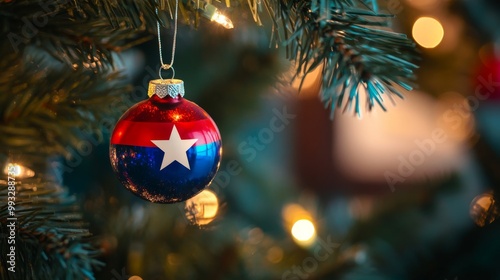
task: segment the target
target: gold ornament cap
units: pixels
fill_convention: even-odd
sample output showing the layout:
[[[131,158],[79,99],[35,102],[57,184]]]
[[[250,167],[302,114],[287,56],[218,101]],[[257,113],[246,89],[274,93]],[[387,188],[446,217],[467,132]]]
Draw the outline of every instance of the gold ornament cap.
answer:
[[[185,93],[184,86],[184,82],[179,79],[158,79],[149,81],[148,94],[149,98],[155,94],[159,97],[162,98],[169,96],[176,99],[179,95],[183,97]]]

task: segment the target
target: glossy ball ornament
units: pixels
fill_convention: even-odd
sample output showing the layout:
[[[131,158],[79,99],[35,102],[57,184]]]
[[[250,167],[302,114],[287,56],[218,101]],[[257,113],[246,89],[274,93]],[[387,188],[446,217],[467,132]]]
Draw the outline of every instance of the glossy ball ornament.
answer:
[[[125,112],[116,125],[111,137],[110,152],[110,159],[113,169],[121,183],[129,190],[138,196],[149,201],[159,203],[174,203],[184,201],[192,197],[208,186],[216,174],[220,163],[222,150],[220,134],[215,123],[203,109],[194,103],[183,98],[184,89],[182,80],[167,79],[151,81],[148,90],[150,98],[135,105]]]
[[[495,221],[500,215],[500,208],[498,207],[498,203],[492,193],[487,193],[476,196],[470,206],[470,215],[478,227],[483,227]]]

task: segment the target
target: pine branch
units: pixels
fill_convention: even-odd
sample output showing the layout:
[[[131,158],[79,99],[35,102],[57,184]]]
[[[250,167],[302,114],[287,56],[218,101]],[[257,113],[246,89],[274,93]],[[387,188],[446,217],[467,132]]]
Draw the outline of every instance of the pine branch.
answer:
[[[28,179],[16,180],[15,191],[12,193],[13,185],[9,185],[7,180],[0,180],[0,201],[11,201],[15,203],[11,209],[6,202],[0,209],[0,231],[2,241],[0,247],[1,256],[0,273],[2,279],[10,279],[14,274],[16,279],[94,279],[92,271],[104,265],[95,259],[99,252],[85,239],[90,234],[84,228],[79,208],[74,205],[74,198],[68,196],[61,186],[55,182],[37,177]],[[15,246],[15,273],[8,271],[10,257],[6,256],[12,251],[10,246]],[[14,232],[8,227],[13,221],[7,218],[16,218]],[[15,243],[9,242],[9,236],[15,236]],[[15,196],[15,200],[7,198]]]
[[[34,153],[50,155],[57,154],[71,156],[71,147],[78,147],[86,134],[95,133],[100,134],[103,129],[110,129],[121,110],[127,107],[119,96],[125,97],[130,90],[125,84],[118,73],[102,74],[96,74],[87,69],[68,70],[64,65],[59,65],[60,69],[51,69],[36,59],[24,66],[22,61],[7,57],[4,62],[0,62],[0,67],[4,74],[0,76],[0,110],[2,114],[0,118],[0,132],[4,137],[0,137],[0,150],[4,155],[8,152],[17,153]]]
[[[367,103],[370,110],[377,104],[385,110],[383,94],[392,100],[394,95],[401,97],[398,86],[406,90],[412,90],[416,65],[411,62],[416,56],[414,45],[405,35],[380,29],[388,26],[390,15],[378,13],[377,1],[369,0],[333,0],[325,1],[285,0],[275,1],[265,0],[264,5],[273,20],[273,40],[278,44],[286,45],[288,58],[296,63],[296,77],[304,77],[318,67],[323,67],[323,77],[320,95],[323,102],[332,109],[332,117],[336,107],[345,104],[344,111],[354,105],[354,111],[360,115],[360,94],[365,90]],[[52,55],[77,66],[88,65],[108,66],[113,64],[112,53],[147,39],[145,30],[153,31],[157,20],[168,27],[174,0],[156,3],[149,1],[126,1],[119,3],[112,1],[70,1],[46,14],[47,24],[36,30],[36,36],[28,39],[29,43],[42,46]],[[27,38],[18,38],[22,31],[17,29],[27,26],[25,19],[35,18],[35,14],[41,9],[38,1],[26,1],[26,5],[8,3],[4,12],[4,33],[15,49]],[[202,4],[192,1],[180,1],[181,16],[186,24],[197,24]],[[251,1],[246,2],[255,20],[260,23],[259,12],[260,8]],[[62,2],[55,0],[49,3],[57,4]],[[160,13],[156,15],[156,4]]]
[[[129,88],[122,82],[119,73],[101,74],[97,75],[92,69],[81,68],[76,70],[68,69],[65,64],[43,60],[34,53],[28,63],[13,55],[7,55],[0,65],[3,70],[0,80],[0,132],[4,135],[0,139],[0,154],[13,159],[20,154],[26,163],[38,162],[60,154],[70,159],[84,137],[92,133],[102,135],[103,125],[112,126],[120,110],[129,105],[117,96],[129,93]],[[98,252],[84,238],[90,234],[85,229],[80,214],[81,210],[76,205],[74,199],[67,196],[62,187],[47,176],[47,167],[34,169],[40,176],[35,179],[25,179],[17,186],[16,199],[16,212],[19,223],[16,229],[17,279],[93,279],[93,270],[103,265],[95,259]],[[3,206],[0,210],[0,221],[2,234],[2,265],[0,274],[5,280],[12,276],[5,265],[9,246],[6,239],[8,235],[7,229],[9,209]],[[7,202],[7,182],[0,180],[0,200]]]
[[[22,53],[27,46],[39,46],[56,58],[71,65],[81,66],[99,62],[100,67],[112,67],[113,59],[112,53],[142,42],[148,37],[146,32],[147,26],[155,26],[156,18],[152,1],[76,1],[60,0],[42,1],[33,0],[29,1],[16,1],[0,3],[1,22],[3,27],[0,31],[1,37],[7,39],[2,43],[9,46],[9,52]]]
[[[3,27],[0,31],[8,40],[0,42],[0,50],[4,55],[0,63],[0,109],[2,113],[0,117],[0,155],[12,158],[21,155],[25,163],[40,162],[49,157],[61,155],[71,159],[74,151],[90,133],[102,135],[102,129],[111,129],[119,112],[130,106],[125,98],[130,91],[121,78],[119,73],[109,71],[113,66],[113,53],[134,42],[129,39],[144,30],[144,21],[134,22],[133,17],[127,17],[124,12],[118,13],[120,5],[115,3],[113,13],[104,3],[89,1],[72,2],[53,1],[49,2],[29,1],[0,3],[0,10]],[[5,280],[15,275],[16,279],[94,279],[93,270],[103,265],[95,259],[98,252],[85,239],[89,234],[80,216],[81,209],[77,208],[73,198],[69,198],[61,186],[48,176],[46,167],[33,168],[38,175],[37,179],[25,179],[17,185],[15,205],[18,224],[15,230],[16,242],[16,273],[8,271],[6,256],[11,248],[8,242],[9,207],[0,208],[0,220],[2,236],[2,260],[0,274]],[[0,200],[8,201],[8,181],[0,181]],[[107,8],[109,18],[101,16]]]
[[[395,86],[399,86],[406,90],[412,90],[414,77],[413,71],[418,67],[411,62],[416,56],[416,51],[413,43],[404,35],[380,29],[388,26],[390,15],[381,14],[371,9],[362,1],[345,1],[336,0],[324,1],[283,0],[276,3],[269,1],[264,2],[274,16],[273,20],[276,28],[280,32],[275,32],[276,40],[282,42],[286,45],[288,58],[296,62],[296,77],[304,77],[318,67],[323,67],[320,95],[325,105],[331,107],[332,117],[336,108],[345,104],[344,110],[351,107],[354,103],[356,113],[360,115],[360,93],[366,90],[366,98],[370,110],[377,104],[385,110],[383,102],[383,93],[387,95],[392,101],[392,95],[403,97]]]
[[[77,147],[87,131],[100,133],[102,121],[113,124],[116,107],[127,108],[118,96],[127,96],[128,89],[120,79],[120,74],[110,72],[114,65],[113,54],[149,38],[158,20],[165,26],[169,27],[174,1],[126,1],[100,0],[74,1],[53,0],[41,1],[0,1],[0,35],[7,39],[0,43],[0,51],[5,54],[0,63],[0,134],[0,155],[14,154],[40,158],[56,155],[72,156],[67,147]],[[286,45],[288,57],[297,63],[297,76],[309,73],[317,67],[323,67],[322,100],[334,109],[338,105],[356,103],[356,112],[360,114],[359,103],[360,88],[366,88],[370,109],[376,102],[382,106],[383,91],[400,96],[395,85],[410,89],[415,65],[409,63],[414,55],[413,44],[402,35],[380,30],[388,24],[388,16],[377,13],[376,1],[343,1],[267,0],[262,2],[273,18],[275,42]],[[17,232],[21,279],[45,278],[50,279],[93,279],[92,270],[101,264],[94,259],[96,252],[84,239],[88,236],[74,203],[56,182],[47,179],[44,168],[34,169],[40,177],[24,180],[19,186],[16,203],[19,225]],[[201,6],[194,1],[181,1],[179,14],[185,23],[197,25]],[[257,1],[238,1],[246,9],[248,4],[255,20],[259,22]],[[8,208],[0,208],[1,233],[6,230]],[[7,201],[7,182],[0,182],[0,199]],[[1,277],[7,278],[6,263],[2,258]],[[7,242],[2,242],[1,251],[3,259],[7,253]]]

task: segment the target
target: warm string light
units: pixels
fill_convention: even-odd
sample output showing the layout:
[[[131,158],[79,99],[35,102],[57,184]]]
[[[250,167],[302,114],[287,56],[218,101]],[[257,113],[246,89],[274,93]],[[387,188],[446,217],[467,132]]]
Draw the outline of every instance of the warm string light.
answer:
[[[226,16],[220,13],[220,11],[216,11],[212,17],[211,16],[211,21],[214,21],[221,25],[227,29],[231,29],[234,28],[232,21]]]
[[[204,7],[204,9],[202,15],[207,18],[221,25],[227,29],[231,29],[235,27],[234,26],[231,20],[226,16],[219,11],[214,5],[208,4]]]
[[[19,179],[33,177],[35,176],[35,172],[29,168],[26,167],[17,163],[9,163],[5,166],[4,170],[4,174],[12,174],[17,178],[21,178]]]

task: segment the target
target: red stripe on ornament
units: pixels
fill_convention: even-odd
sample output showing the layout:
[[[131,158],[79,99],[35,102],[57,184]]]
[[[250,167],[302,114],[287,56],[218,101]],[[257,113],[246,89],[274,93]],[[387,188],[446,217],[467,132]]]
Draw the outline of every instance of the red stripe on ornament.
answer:
[[[187,122],[168,123],[162,122],[136,122],[123,120],[118,122],[113,132],[111,139],[111,144],[118,145],[124,145],[148,147],[157,147],[150,140],[169,140],[174,123],[176,127],[181,139],[198,139],[193,146],[199,146],[215,142],[220,140],[220,135],[218,129],[211,119],[197,120],[199,121]]]

